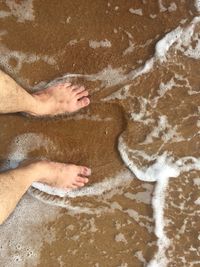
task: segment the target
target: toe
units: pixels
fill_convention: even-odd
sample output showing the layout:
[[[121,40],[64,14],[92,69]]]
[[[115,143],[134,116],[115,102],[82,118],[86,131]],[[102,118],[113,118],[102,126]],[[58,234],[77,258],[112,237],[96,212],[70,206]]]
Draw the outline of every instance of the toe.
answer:
[[[84,166],[79,166],[79,174],[83,176],[90,176],[91,174],[91,169]]]
[[[77,98],[80,99],[84,97],[87,97],[89,95],[88,91],[84,90],[86,91],[80,92],[82,93],[77,94]]]
[[[65,89],[66,88],[67,88],[71,86],[71,83],[67,82],[64,84]]]
[[[78,176],[76,180],[76,182],[87,183],[88,183],[89,179],[87,178]]]
[[[77,85],[73,85],[67,88],[71,90],[71,92],[73,92],[79,87]]]
[[[85,97],[81,99],[78,101],[78,105],[80,109],[81,108],[88,106],[90,103],[90,101],[88,97]]]
[[[85,87],[83,86],[79,87],[77,87],[77,88],[73,90],[76,94],[80,94],[81,92],[85,91]]]

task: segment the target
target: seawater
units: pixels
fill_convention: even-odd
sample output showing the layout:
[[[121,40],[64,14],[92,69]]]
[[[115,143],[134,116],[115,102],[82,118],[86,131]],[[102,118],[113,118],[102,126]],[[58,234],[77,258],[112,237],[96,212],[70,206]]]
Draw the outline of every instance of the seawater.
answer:
[[[3,27],[0,33],[1,41],[0,51],[1,55],[0,63],[3,69],[9,73],[28,89],[35,91],[62,81],[82,82],[89,88],[93,105],[98,107],[69,117],[58,118],[52,123],[63,128],[64,133],[71,132],[74,136],[71,142],[76,151],[70,148],[70,135],[68,145],[64,141],[62,133],[51,133],[51,125],[49,121],[26,123],[22,120],[18,120],[23,130],[5,137],[2,130],[2,140],[9,139],[7,147],[2,149],[6,156],[2,161],[2,170],[16,167],[21,161],[37,157],[54,159],[63,161],[68,153],[72,153],[70,160],[78,157],[77,161],[94,164],[95,175],[100,179],[93,180],[91,185],[82,189],[68,192],[37,183],[28,192],[39,200],[48,204],[41,203],[27,196],[23,199],[13,216],[0,228],[2,232],[1,245],[2,264],[12,267],[14,262],[24,267],[26,263],[38,265],[55,261],[62,266],[69,266],[72,261],[77,267],[82,261],[82,266],[148,266],[152,267],[179,266],[200,266],[199,249],[199,227],[197,222],[199,214],[199,172],[200,168],[199,149],[199,65],[200,49],[199,32],[200,26],[199,1],[158,1],[151,3],[145,1],[117,5],[112,1],[104,1],[98,6],[71,5],[66,13],[61,13],[56,23],[71,36],[65,38],[56,26],[53,31],[61,40],[57,43],[52,36],[52,43],[57,47],[57,51],[46,43],[48,49],[42,50],[37,42],[28,47],[29,41],[25,42],[24,49],[17,50],[18,44],[8,43],[12,30],[12,23],[8,19],[13,19],[20,25],[28,25],[31,20],[32,26],[45,25],[48,15],[42,22],[38,10],[45,8],[36,1],[24,1],[20,4],[7,0],[0,13]],[[10,237],[15,222],[20,226],[20,236]],[[43,235],[33,242],[27,238],[33,235],[29,230],[37,227],[37,236]],[[75,11],[80,12],[83,27],[74,32],[74,26],[80,26]],[[59,236],[64,248],[60,248],[60,253],[51,252],[59,245]],[[48,249],[53,256],[44,255],[45,246],[44,242],[48,243]],[[104,161],[100,150],[105,150],[110,156]],[[12,244],[6,243],[9,238],[18,242],[19,248]],[[90,135],[92,142],[81,140],[80,135],[86,137]],[[31,254],[27,257],[26,252],[27,242],[31,247]],[[84,250],[84,244],[90,252],[92,245],[94,256]],[[8,121],[4,128],[5,132],[9,132],[10,126]],[[38,220],[29,220],[30,211]],[[53,5],[48,5],[48,13],[53,12]],[[86,14],[90,11],[92,19],[88,21]],[[63,55],[68,56],[69,63],[62,59]],[[35,73],[38,65],[42,76]],[[99,11],[96,22],[94,10]],[[63,1],[59,8],[66,8]],[[110,241],[114,248],[107,248]],[[47,65],[47,74],[42,68]],[[105,29],[105,24],[109,20],[109,26]],[[70,124],[65,132],[65,124]],[[36,251],[34,243],[39,244]],[[112,142],[117,145],[108,147]],[[120,252],[121,257],[114,257]],[[73,256],[65,258],[64,254]],[[105,22],[100,21],[103,15]],[[97,130],[92,130],[94,124]],[[98,129],[106,128],[102,132]],[[86,239],[90,240],[86,246]],[[116,157],[120,154],[121,160]],[[53,229],[50,235],[49,228]],[[70,58],[69,51],[73,54]],[[102,139],[102,144],[97,143]],[[47,228],[42,225],[46,223]]]

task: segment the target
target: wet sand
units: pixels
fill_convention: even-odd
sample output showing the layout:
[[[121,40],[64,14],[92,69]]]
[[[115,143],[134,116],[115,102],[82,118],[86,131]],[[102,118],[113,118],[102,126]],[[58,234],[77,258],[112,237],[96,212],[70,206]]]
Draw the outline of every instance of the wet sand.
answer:
[[[173,157],[173,163],[185,157],[199,158],[199,83],[200,65],[198,56],[198,40],[193,38],[188,46],[184,41],[178,47],[178,39],[167,52],[164,59],[154,57],[157,42],[180,25],[184,30],[191,26],[191,22],[198,13],[193,1],[129,1],[36,1],[0,1],[0,68],[9,74],[29,91],[37,90],[56,78],[66,75],[65,79],[84,84],[89,90],[91,97],[91,106],[77,114],[48,119],[39,119],[27,117],[22,114],[0,115],[0,163],[2,168],[11,166],[21,159],[46,158],[57,161],[84,164],[92,167],[93,172],[88,189],[74,197],[66,196],[62,198],[45,193],[33,188],[25,195],[15,211],[4,225],[0,226],[0,266],[53,266],[135,267],[146,266],[158,251],[159,246],[164,249],[163,262],[156,266],[200,266],[199,209],[199,167],[187,167],[175,178],[170,178],[165,192],[164,215],[164,233],[170,242],[160,246],[164,239],[156,233],[159,221],[155,219],[155,207],[151,202],[157,191],[156,186],[157,176],[152,182],[139,180],[134,168],[144,171],[166,152]],[[150,58],[154,59],[151,68],[142,72],[142,67]],[[192,34],[199,37],[200,23],[196,23]],[[161,167],[165,170],[166,164]]]

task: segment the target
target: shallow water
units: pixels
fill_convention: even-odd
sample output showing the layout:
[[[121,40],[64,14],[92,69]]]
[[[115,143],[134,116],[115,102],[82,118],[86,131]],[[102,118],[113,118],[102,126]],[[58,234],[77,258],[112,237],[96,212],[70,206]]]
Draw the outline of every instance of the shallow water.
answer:
[[[41,158],[87,165],[92,167],[93,171],[89,186],[79,191],[68,193],[35,184],[24,197],[15,211],[0,229],[0,266],[111,266],[115,267],[166,266],[200,266],[200,227],[198,222],[200,198],[199,189],[200,184],[199,115],[200,33],[199,1],[173,1],[169,0],[147,1],[73,1],[7,1],[0,1],[0,66],[28,90],[37,90],[58,77],[57,82],[64,79],[83,84],[89,89],[92,104],[89,108],[71,116],[63,116],[52,119],[35,119],[18,115],[1,115],[0,120],[0,164],[3,169],[17,166],[23,159]]]

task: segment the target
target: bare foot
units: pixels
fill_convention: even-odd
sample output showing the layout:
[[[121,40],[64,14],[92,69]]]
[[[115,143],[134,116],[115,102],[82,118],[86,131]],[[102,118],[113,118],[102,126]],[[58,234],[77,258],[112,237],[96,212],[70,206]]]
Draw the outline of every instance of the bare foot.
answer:
[[[75,189],[81,187],[83,187],[89,181],[87,177],[91,175],[91,169],[88,168],[83,166],[79,166],[71,164],[56,163],[56,162],[41,161],[41,162],[34,163],[32,164],[33,168],[34,176],[37,177],[35,180],[36,181],[47,184],[54,187],[65,189]]]
[[[75,85],[71,85],[71,83],[67,82],[65,83],[56,85],[43,90],[32,95],[36,101],[36,111],[31,114],[34,115],[39,116],[50,115],[55,115],[62,114],[67,112],[69,113],[78,111],[80,109],[85,107],[89,105],[90,101],[88,97],[88,91],[82,86]]]

